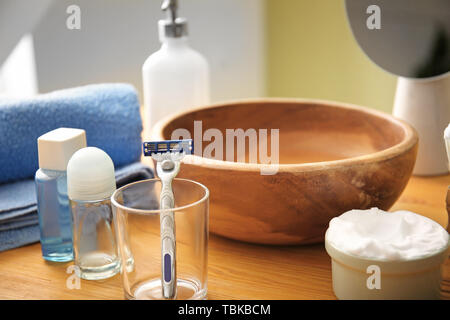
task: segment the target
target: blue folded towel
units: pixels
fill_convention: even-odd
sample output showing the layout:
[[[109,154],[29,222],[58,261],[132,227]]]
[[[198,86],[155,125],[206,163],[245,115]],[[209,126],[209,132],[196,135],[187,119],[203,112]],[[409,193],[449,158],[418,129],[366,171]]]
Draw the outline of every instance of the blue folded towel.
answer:
[[[4,221],[0,221],[0,232],[3,231],[7,231],[13,229],[21,228],[38,224],[38,217],[36,213],[32,212],[19,217]]]
[[[39,231],[37,210],[36,203],[36,195],[34,179],[29,179],[0,185],[0,252],[6,250],[18,247],[39,241],[40,236]],[[155,177],[153,171],[149,167],[137,162],[117,169],[115,173],[116,177],[116,184],[118,188],[132,182]]]
[[[141,138],[142,126],[139,101],[134,87],[127,84],[98,84],[52,92],[28,99],[0,99],[0,183],[32,177],[38,168],[37,143],[37,138],[47,132],[60,127],[80,128],[86,131],[88,145],[99,147],[109,154],[117,167],[139,160],[141,153]]]
[[[39,224],[29,226],[23,227],[0,232],[0,252],[3,251],[19,247],[33,243],[38,242],[40,238]]]
[[[34,179],[29,180],[24,180],[0,185],[0,220],[2,220],[2,216],[4,216],[4,214],[13,210],[15,211],[22,210],[28,211],[30,207],[34,207],[35,210],[36,202],[35,188]]]

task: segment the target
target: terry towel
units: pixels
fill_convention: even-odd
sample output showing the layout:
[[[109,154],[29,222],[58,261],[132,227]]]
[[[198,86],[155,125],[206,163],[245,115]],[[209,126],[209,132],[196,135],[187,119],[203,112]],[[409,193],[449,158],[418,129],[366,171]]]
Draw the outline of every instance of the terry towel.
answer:
[[[36,201],[36,195],[34,179],[27,179],[11,183],[0,185],[0,252],[6,250],[18,247],[39,241],[40,236],[39,231]],[[115,171],[117,188],[132,182],[154,177],[153,172],[149,167],[139,163],[134,163],[118,169]],[[16,193],[12,197],[11,193]]]
[[[141,153],[141,136],[142,126],[139,101],[134,87],[127,84],[98,84],[57,91],[28,99],[0,99],[0,183],[23,179],[32,177],[38,168],[37,138],[47,132],[60,127],[78,128],[86,130],[87,145],[102,148],[112,159],[116,167],[131,163],[139,160]]]

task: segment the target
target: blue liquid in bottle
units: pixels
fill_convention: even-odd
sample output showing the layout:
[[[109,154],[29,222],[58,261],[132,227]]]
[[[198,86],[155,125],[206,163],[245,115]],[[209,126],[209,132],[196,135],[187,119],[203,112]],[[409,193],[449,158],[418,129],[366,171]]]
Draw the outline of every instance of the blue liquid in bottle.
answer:
[[[40,230],[40,238],[43,258],[49,261],[64,262],[73,260],[72,224],[72,220],[67,192],[67,177],[65,171],[60,171],[43,169],[39,169],[36,173],[35,177],[38,205],[38,210]]]

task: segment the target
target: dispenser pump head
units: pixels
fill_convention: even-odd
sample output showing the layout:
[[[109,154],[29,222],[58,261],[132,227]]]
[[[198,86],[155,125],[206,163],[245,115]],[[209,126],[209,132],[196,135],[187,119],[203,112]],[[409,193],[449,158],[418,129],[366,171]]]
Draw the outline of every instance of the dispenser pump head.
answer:
[[[187,21],[185,18],[177,17],[178,4],[178,0],[164,0],[162,4],[161,9],[167,13],[167,19],[159,21],[159,32],[161,42],[165,38],[179,38],[187,35]]]

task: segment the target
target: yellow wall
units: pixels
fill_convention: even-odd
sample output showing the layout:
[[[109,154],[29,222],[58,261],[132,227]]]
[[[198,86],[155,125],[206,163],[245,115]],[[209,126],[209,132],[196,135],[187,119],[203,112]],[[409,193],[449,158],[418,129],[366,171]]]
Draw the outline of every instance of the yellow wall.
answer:
[[[396,78],[380,69],[369,60],[359,48],[351,33],[346,17],[344,0],[266,0],[268,61],[267,91],[269,96],[301,97],[327,99],[348,102],[371,107],[390,112],[392,108]]]

